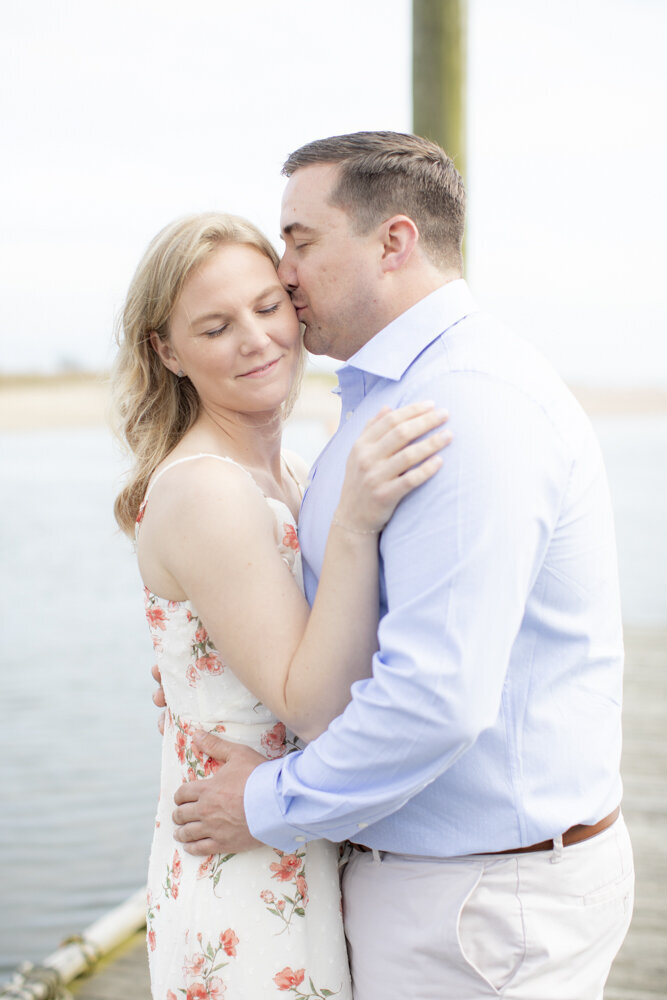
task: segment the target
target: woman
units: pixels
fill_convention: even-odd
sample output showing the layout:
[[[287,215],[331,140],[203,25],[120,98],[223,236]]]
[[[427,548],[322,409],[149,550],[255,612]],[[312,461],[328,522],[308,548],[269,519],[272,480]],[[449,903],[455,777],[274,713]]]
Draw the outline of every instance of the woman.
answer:
[[[317,841],[288,856],[270,848],[199,860],[181,851],[173,841],[173,792],[183,781],[209,775],[217,764],[197,753],[191,741],[196,728],[209,729],[276,758],[295,745],[284,724],[305,740],[320,734],[349,701],[351,683],[369,673],[377,625],[377,535],[402,497],[436,472],[448,434],[423,435],[442,424],[445,416],[424,403],[373,419],[352,454],[330,536],[317,598],[311,613],[303,596],[296,521],[306,469],[296,457],[281,454],[281,425],[296,393],[303,360],[298,319],[276,273],[277,257],[267,240],[245,220],[212,213],[176,222],[157,235],[139,266],[128,293],[114,383],[117,416],[136,461],[130,481],[116,500],[116,516],[124,531],[135,532],[148,618],[168,707],[163,746],[161,794],[149,870],[148,942],[153,995],[160,1000],[212,998],[262,1000],[290,990],[296,998],[350,997],[334,845]]]

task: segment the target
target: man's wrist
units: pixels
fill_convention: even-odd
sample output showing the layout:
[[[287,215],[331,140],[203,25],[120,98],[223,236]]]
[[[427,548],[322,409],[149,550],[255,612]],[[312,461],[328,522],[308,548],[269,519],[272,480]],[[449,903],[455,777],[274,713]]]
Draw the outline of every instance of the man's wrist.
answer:
[[[281,770],[288,758],[283,758],[271,761],[267,761],[255,768],[249,776],[244,790],[244,805],[247,823],[251,834],[259,841],[286,852],[294,852],[310,838],[303,831],[293,828],[285,821],[279,798],[276,793],[276,783]],[[290,753],[289,759],[297,755]]]

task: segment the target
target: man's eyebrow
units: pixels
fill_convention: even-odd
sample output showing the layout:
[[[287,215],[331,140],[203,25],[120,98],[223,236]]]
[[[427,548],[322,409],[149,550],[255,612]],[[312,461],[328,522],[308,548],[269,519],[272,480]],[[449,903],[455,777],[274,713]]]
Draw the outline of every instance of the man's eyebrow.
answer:
[[[283,227],[282,231],[285,235],[289,235],[295,231],[306,234],[311,234],[315,232],[313,228],[299,222],[295,222]]]

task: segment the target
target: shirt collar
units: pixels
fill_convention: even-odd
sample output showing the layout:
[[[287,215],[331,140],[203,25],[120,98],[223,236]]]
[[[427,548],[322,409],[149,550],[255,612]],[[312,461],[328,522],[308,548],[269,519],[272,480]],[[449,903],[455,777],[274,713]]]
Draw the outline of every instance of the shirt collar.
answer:
[[[479,310],[464,279],[456,279],[435,290],[392,321],[365,344],[337,371],[339,375],[350,367],[381,377],[398,381],[418,355],[439,336],[466,316]]]

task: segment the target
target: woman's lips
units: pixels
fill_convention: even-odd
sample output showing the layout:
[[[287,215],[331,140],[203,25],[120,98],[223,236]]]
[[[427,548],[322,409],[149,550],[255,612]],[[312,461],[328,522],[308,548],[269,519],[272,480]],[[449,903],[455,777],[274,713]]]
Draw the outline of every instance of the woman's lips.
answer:
[[[242,378],[258,378],[263,376],[273,370],[280,360],[280,358],[277,358],[261,366],[255,368],[238,376]]]

